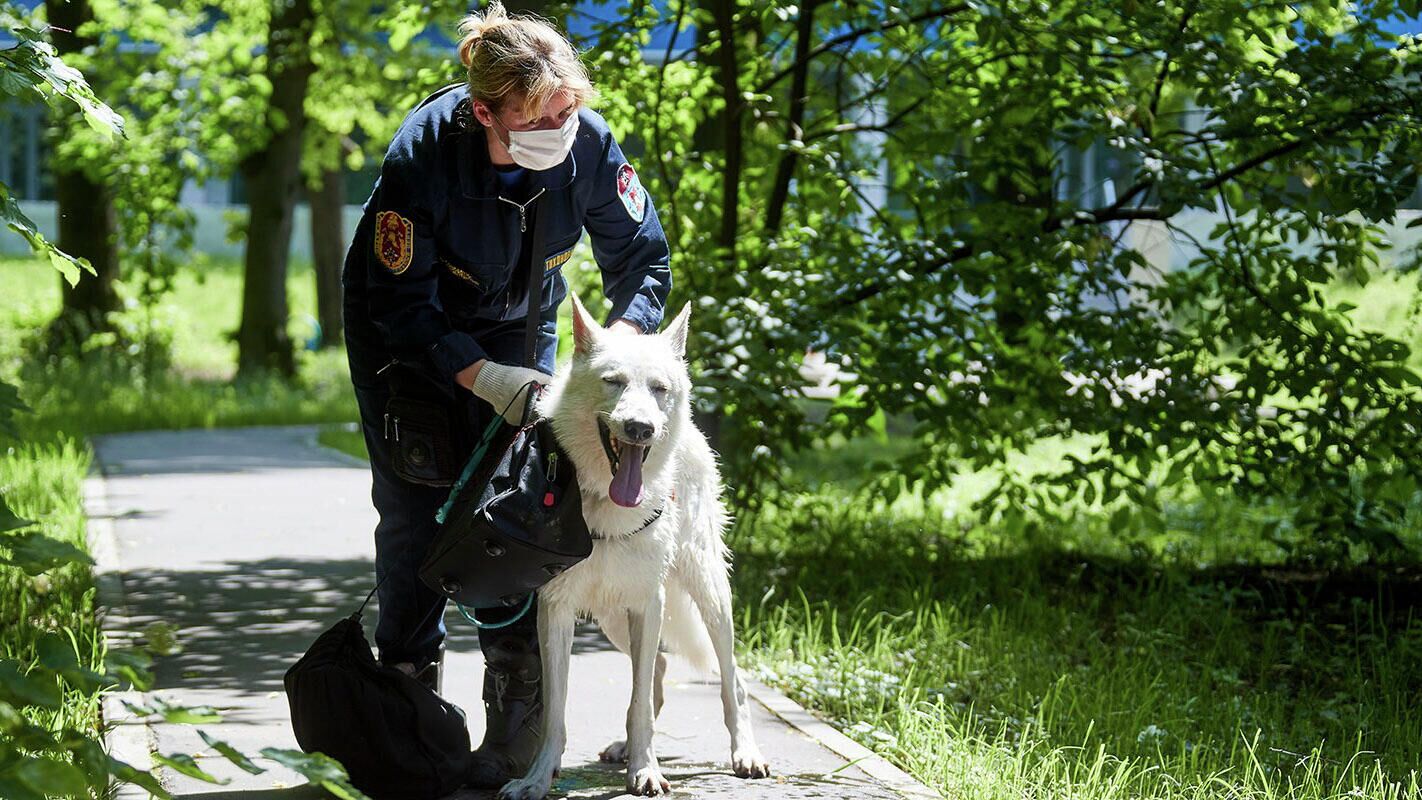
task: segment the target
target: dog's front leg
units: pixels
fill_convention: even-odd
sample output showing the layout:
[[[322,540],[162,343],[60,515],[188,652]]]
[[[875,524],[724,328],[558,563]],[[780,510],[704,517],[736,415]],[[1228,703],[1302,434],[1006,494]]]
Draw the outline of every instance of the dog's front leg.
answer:
[[[742,778],[762,778],[770,775],[770,766],[757,747],[751,725],[751,717],[746,690],[741,680],[735,659],[733,617],[730,586],[724,566],[718,562],[715,567],[702,570],[699,576],[701,580],[694,584],[693,599],[698,606],[714,647],[721,675],[721,691],[724,719],[731,741],[731,762],[734,773]]]
[[[664,590],[659,584],[644,608],[629,612],[633,684],[632,695],[627,718],[627,748],[628,760],[627,787],[630,792],[640,795],[652,795],[671,792],[670,784],[662,774],[654,751],[653,740],[654,711],[653,702],[654,684],[664,607]]]
[[[542,670],[543,735],[540,749],[525,777],[508,782],[499,792],[500,800],[540,800],[548,794],[566,745],[566,717],[567,681],[574,629],[575,615],[571,609],[544,602],[540,596],[538,614],[538,631]]]

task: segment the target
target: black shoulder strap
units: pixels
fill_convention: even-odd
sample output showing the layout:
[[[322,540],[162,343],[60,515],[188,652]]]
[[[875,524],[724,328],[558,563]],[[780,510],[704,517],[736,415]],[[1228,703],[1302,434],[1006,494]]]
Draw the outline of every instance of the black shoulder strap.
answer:
[[[531,369],[536,368],[537,338],[541,309],[542,284],[545,271],[543,254],[545,223],[548,214],[543,213],[543,207],[548,201],[549,193],[545,192],[538,198],[534,207],[534,224],[529,261],[527,313],[525,323],[525,349],[524,366]]]

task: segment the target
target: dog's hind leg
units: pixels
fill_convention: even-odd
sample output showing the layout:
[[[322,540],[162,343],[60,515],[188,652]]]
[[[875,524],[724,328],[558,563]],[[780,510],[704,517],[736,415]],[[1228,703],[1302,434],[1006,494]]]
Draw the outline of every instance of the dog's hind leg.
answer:
[[[631,611],[629,617],[633,685],[627,720],[627,750],[628,758],[627,787],[632,794],[653,795],[671,792],[670,784],[662,774],[655,754],[653,739],[655,714],[653,697],[664,606],[664,589],[659,585],[650,595],[644,608]]]
[[[620,651],[630,656],[632,650],[630,641],[629,616],[624,613],[605,618],[597,618],[598,626],[611,643]],[[656,660],[653,691],[653,713],[654,719],[659,717],[664,701],[664,685],[665,675],[668,664],[666,653],[659,651]],[[628,759],[626,739],[619,739],[606,746],[599,754],[599,760],[608,763],[626,763]]]
[[[731,763],[734,773],[739,777],[760,778],[770,776],[770,767],[756,745],[751,725],[748,697],[735,663],[733,616],[727,566],[723,559],[709,555],[704,558],[687,558],[682,563],[684,585],[697,606],[711,639],[719,666],[724,720],[731,738]]]
[[[571,655],[575,616],[571,609],[540,601],[537,620],[542,667],[543,737],[540,749],[524,778],[509,781],[499,792],[499,800],[542,800],[548,793],[566,745],[566,708],[569,662]]]

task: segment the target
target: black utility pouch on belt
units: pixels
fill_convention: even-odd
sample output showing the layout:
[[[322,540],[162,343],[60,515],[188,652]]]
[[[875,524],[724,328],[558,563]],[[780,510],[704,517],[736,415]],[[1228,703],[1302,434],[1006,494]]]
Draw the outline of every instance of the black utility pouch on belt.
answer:
[[[470,445],[466,412],[463,403],[469,401],[446,389],[421,365],[393,361],[380,371],[392,392],[384,413],[384,437],[390,446],[392,468],[400,478],[409,482],[438,487],[449,487],[455,482]]]

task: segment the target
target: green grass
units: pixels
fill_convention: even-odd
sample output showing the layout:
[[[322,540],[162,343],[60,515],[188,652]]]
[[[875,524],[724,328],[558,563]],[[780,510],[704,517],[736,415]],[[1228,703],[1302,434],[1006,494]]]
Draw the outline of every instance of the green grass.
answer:
[[[347,424],[329,425],[323,426],[318,432],[318,443],[360,459],[368,460],[369,456],[363,435],[360,430],[359,423],[345,423]]]
[[[123,316],[123,329],[132,341],[155,343],[151,350],[100,346],[86,356],[38,358],[35,339],[59,306],[59,278],[45,265],[29,259],[0,259],[0,280],[14,291],[0,311],[0,375],[20,384],[23,397],[35,411],[29,422],[32,433],[40,437],[57,432],[90,434],[129,430],[329,422],[357,418],[343,348],[298,352],[300,379],[293,385],[271,377],[234,381],[236,347],[231,338],[240,318],[241,272],[234,262],[199,258],[175,278],[174,288],[151,311],[135,303]],[[289,333],[300,343],[313,335],[314,281],[308,264],[294,264],[288,281],[293,320]]]
[[[72,563],[32,577],[14,568],[0,567],[0,656],[33,663],[36,641],[46,632],[67,632],[84,664],[91,667],[102,660],[103,643],[94,615],[95,589],[88,566]],[[85,518],[82,505],[82,485],[92,457],[85,443],[66,436],[46,442],[27,442],[0,452],[0,493],[17,517],[37,521],[40,533],[87,550]],[[32,711],[31,720],[56,731],[66,728],[94,730],[98,723],[98,697],[69,690],[63,708],[53,711]]]
[[[1422,697],[1421,580],[1416,572],[1312,575],[1237,560],[1257,530],[1238,515],[1238,527],[1204,538],[1185,556],[1160,551],[1124,558],[1100,521],[1086,530],[1060,531],[1063,543],[1028,544],[1000,533],[951,525],[942,516],[897,514],[827,491],[740,521],[732,533],[741,636],[750,668],[950,797],[1251,798],[1417,797],[1422,776],[1422,719],[1414,711]]]

